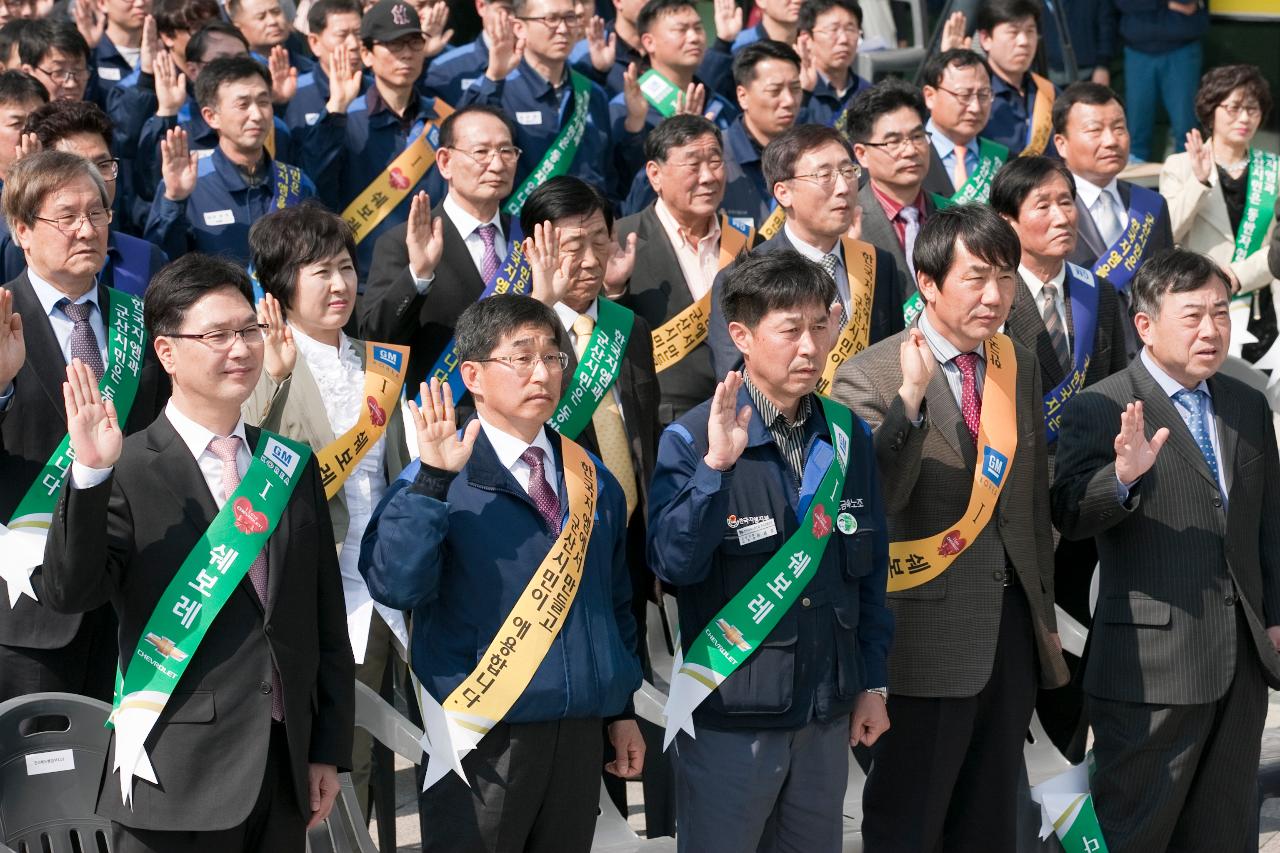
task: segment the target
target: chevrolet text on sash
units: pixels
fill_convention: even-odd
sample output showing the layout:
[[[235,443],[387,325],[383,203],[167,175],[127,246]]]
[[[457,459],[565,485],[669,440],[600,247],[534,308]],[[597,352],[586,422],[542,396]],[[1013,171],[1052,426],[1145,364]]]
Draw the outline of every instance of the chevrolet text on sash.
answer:
[[[563,435],[575,440],[590,421],[600,402],[616,382],[635,317],[632,311],[605,298],[597,298],[598,319],[583,354],[548,424]]]
[[[404,381],[409,353],[408,347],[366,342],[364,402],[357,424],[316,453],[327,500],[332,499],[341,489],[345,481],[374,444],[383,436],[390,416],[394,414]]]
[[[985,203],[989,200],[992,182],[996,174],[1009,157],[1008,148],[985,138],[979,138],[979,165],[961,187],[957,188],[952,196],[946,197],[936,193],[930,193],[938,210],[956,205],[974,202]]]
[[[572,91],[572,112],[546,153],[538,164],[511,196],[504,206],[503,211],[512,218],[518,216],[524,203],[536,188],[552,178],[564,174],[570,167],[575,157],[584,134],[588,116],[591,83],[584,75],[570,69],[570,80]]]
[[[1120,292],[1125,291],[1140,266],[1163,200],[1155,191],[1136,185],[1132,185],[1127,225],[1113,245],[1099,257],[1091,271],[1096,275],[1106,279]]]
[[[807,464],[817,461],[821,449],[830,455],[825,472],[795,533],[702,629],[685,654],[677,637],[669,697],[665,710],[667,721],[664,739],[664,751],[681,730],[696,738],[692,718],[695,709],[749,657],[797,600],[818,569],[830,538],[847,474],[852,415],[849,409],[824,397],[819,398],[836,447],[833,455],[825,443],[816,443]]]
[[[848,321],[828,355],[821,375],[815,389],[819,394],[826,395],[830,388],[837,370],[842,363],[868,346],[870,341],[870,326],[877,265],[875,249],[872,245],[863,241],[844,237],[842,239],[850,291],[850,304],[848,308]]]
[[[652,330],[652,344],[655,366],[655,372],[659,373],[676,364],[705,341],[708,334],[708,322],[711,311],[711,288],[702,297],[660,326]],[[744,230],[734,225],[727,215],[721,213],[721,231],[719,261],[720,270],[725,269],[744,249],[749,250],[755,241],[755,229],[750,227]]]
[[[599,475],[585,450],[567,438],[561,437],[569,519],[473,670],[441,704],[425,689],[418,689],[425,729],[421,744],[430,759],[425,769],[424,791],[452,770],[469,785],[460,762],[511,709],[529,684],[560,631],[576,597],[593,528]]]
[[[918,540],[890,543],[889,554],[888,591],[892,593],[916,587],[936,578],[946,571],[958,556],[972,544],[988,523],[996,506],[1017,447],[1016,385],[1017,365],[1012,340],[1003,334],[997,334],[985,341],[986,373],[981,396],[982,401],[974,481],[968,506],[955,524],[932,536]]]
[[[1056,442],[1060,428],[1063,408],[1072,397],[1083,388],[1091,358],[1096,331],[1099,297],[1097,281],[1089,271],[1067,261],[1066,266],[1067,276],[1066,287],[1072,307],[1071,317],[1074,329],[1072,369],[1056,387],[1046,393],[1044,397],[1044,414],[1046,426],[1046,439],[1049,444]]]
[[[116,732],[115,770],[119,770],[122,801],[131,807],[133,777],[159,784],[145,748],[146,740],[208,630],[275,530],[311,454],[306,446],[262,430],[252,461],[242,480],[170,581],[144,628],[137,647],[117,672],[115,706],[107,723]]]
[[[30,578],[43,559],[45,542],[59,494],[74,457],[68,434],[64,436],[20,501],[7,525],[0,524],[0,576],[7,586],[9,606],[13,608],[24,593],[35,602],[36,596]],[[102,397],[114,401],[121,427],[126,423],[138,390],[146,342],[142,298],[108,288],[105,312],[108,320],[107,361],[99,387]]]
[[[435,161],[434,153],[439,137],[439,124],[455,110],[438,98],[433,102],[437,118],[430,120],[420,119],[411,130],[409,144],[342,212],[342,217],[352,229],[354,239],[358,243],[377,227],[408,195],[412,189],[424,177]]]

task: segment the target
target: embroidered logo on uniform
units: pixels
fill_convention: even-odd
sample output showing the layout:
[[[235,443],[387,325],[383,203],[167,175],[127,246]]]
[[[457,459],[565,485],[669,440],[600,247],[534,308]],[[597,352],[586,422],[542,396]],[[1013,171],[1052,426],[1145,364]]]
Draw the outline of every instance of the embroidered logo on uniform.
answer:
[[[391,12],[393,23],[399,26],[405,26],[409,25],[408,7],[403,4],[397,4],[392,7]]]

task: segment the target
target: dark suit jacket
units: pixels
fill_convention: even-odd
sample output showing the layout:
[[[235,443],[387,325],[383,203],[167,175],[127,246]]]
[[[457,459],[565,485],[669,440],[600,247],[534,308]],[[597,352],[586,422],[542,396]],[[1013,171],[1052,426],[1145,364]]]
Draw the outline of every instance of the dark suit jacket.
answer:
[[[923,186],[926,196],[930,193],[935,193],[944,197],[951,197],[956,191],[951,175],[947,171],[936,149],[931,143],[929,147],[930,162]]]
[[[23,497],[66,434],[66,414],[61,386],[65,380],[65,361],[52,328],[25,271],[5,286],[13,294],[14,310],[22,317],[27,359],[14,380],[15,394],[6,412],[0,412],[0,521],[7,523]],[[68,615],[54,613],[44,604],[44,574],[38,568],[32,577],[32,586],[41,604],[22,596],[14,609],[0,605],[0,645],[53,649],[65,647],[75,636],[81,622],[80,614]],[[169,382],[149,343],[144,350],[144,363],[138,392],[125,425],[126,435],[146,428],[162,410],[169,395]],[[110,291],[99,287],[99,306],[108,306]]]
[[[902,304],[904,298],[899,287],[900,279],[892,255],[882,249],[876,248],[876,277],[872,305],[869,343],[873,344],[903,329]],[[712,352],[712,362],[715,376],[722,377],[730,370],[735,370],[742,365],[741,355],[729,335],[728,326],[720,301],[725,277],[736,267],[737,260],[717,275],[712,292],[712,311],[709,323],[708,342]],[[784,230],[751,251],[754,256],[794,248]]]
[[[1048,637],[1057,630],[1054,607],[1053,544],[1050,526],[1047,459],[1039,366],[1031,352],[1014,342],[1017,363],[1018,443],[993,519],[943,575],[917,587],[887,594],[895,619],[894,645],[889,660],[889,691],[918,697],[966,697],[976,695],[988,681],[993,664],[1000,621],[1005,567],[1012,566],[1020,581],[1017,592],[1026,595],[1035,629],[1041,687],[1057,687],[1067,682],[1065,662]],[[898,392],[902,380],[899,352],[905,331],[868,348],[839,367],[831,394],[873,426],[891,542],[935,535],[964,515],[972,489],[976,449],[940,365],[926,391],[921,427],[911,425]]]
[[[206,830],[228,828],[246,819],[258,796],[270,741],[272,661],[281,678],[294,789],[298,808],[309,817],[307,762],[350,766],[354,720],[354,666],[347,634],[344,599],[324,493],[314,456],[308,463],[267,548],[269,570],[266,613],[247,575],[214,621],[148,739],[147,748],[160,785],[134,779],[133,810],[122,804],[111,744],[98,801],[98,814],[131,827],[156,830]],[[120,658],[129,660],[162,593],[218,512],[196,460],[165,416],[144,431],[129,438],[109,480],[91,489],[65,488],[49,535],[45,568],[50,607],[62,612],[82,612],[110,602],[118,615]],[[248,445],[255,447],[261,431],[247,425]]]
[[[895,230],[876,197],[874,190],[869,181],[859,188],[858,200],[862,210],[862,238],[891,255],[896,266],[900,293],[904,302],[916,289],[916,285],[911,276],[904,249],[898,238]],[[925,218],[936,209],[927,191],[924,195]]]
[[[1075,249],[1068,260],[1079,265],[1090,269],[1109,247],[1105,243],[1092,218],[1091,212],[1078,197],[1076,203],[1079,216],[1079,238]],[[1162,203],[1151,235],[1143,257],[1149,257],[1156,251],[1175,247],[1167,204]],[[1118,193],[1127,210],[1133,185],[1129,182],[1120,179],[1117,183]]]
[[[1237,606],[1243,611],[1268,685],[1280,688],[1280,661],[1266,635],[1265,627],[1280,624],[1280,471],[1271,412],[1262,393],[1220,373],[1209,380],[1228,495],[1227,505],[1200,451],[1171,399],[1165,394],[1140,358],[1123,371],[1082,392],[1065,409],[1052,497],[1054,519],[1065,538],[1095,537],[1100,559],[1100,584],[1084,684],[1087,693],[1115,701],[1166,704],[1210,703],[1223,696],[1232,681],[1237,643]],[[1119,503],[1114,444],[1125,405],[1143,400],[1147,437],[1164,427],[1171,431],[1152,468],[1133,486],[1128,503]]]
[[[627,292],[618,301],[644,319],[650,329],[660,326],[694,303],[673,247],[655,212],[654,206],[650,205],[640,212],[617,222],[618,241],[622,244],[631,233],[637,234],[636,261]],[[658,423],[662,428],[713,395],[716,383],[711,363],[711,350],[705,341],[678,362],[657,375],[661,396],[658,408]]]

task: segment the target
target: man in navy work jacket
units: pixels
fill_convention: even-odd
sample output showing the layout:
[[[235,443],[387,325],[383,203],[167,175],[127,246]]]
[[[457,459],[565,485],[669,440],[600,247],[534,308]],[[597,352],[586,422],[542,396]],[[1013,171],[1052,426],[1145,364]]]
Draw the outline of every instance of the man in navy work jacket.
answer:
[[[833,340],[830,307],[836,298],[835,284],[822,268],[792,250],[744,259],[726,281],[721,301],[745,365],[743,373],[728,373],[711,400],[689,411],[663,433],[650,494],[649,556],[654,573],[677,588],[684,655],[703,637],[722,636],[746,657],[691,714],[697,738],[683,732],[675,737],[680,851],[756,850],[767,835],[774,849],[840,851],[849,751],[845,744],[871,744],[888,728],[886,663],[894,622],[886,606],[888,539],[871,433],[864,421],[812,393]],[[748,618],[732,621],[730,600],[754,585],[757,573],[773,558],[790,554],[777,578],[764,584]],[[817,544],[802,560],[811,567],[806,585],[781,598],[797,577],[798,544],[811,523]],[[833,457],[847,459],[847,475],[838,499],[818,491]],[[748,642],[739,629],[751,629],[775,605],[784,611],[767,635]],[[848,433],[833,420],[842,413]]]
[[[412,406],[420,461],[408,467],[380,502],[366,531],[359,565],[376,602],[413,611],[412,659],[414,671],[432,697],[442,703],[476,673],[501,680],[503,667],[493,663],[488,646],[506,629],[509,614],[521,607],[530,578],[547,573],[543,565],[566,525],[578,521],[571,506],[565,459],[576,449],[545,425],[558,404],[567,355],[558,349],[558,317],[547,305],[528,297],[500,293],[470,306],[458,319],[456,334],[461,374],[475,401],[477,415],[459,434],[451,400],[436,380],[421,389],[422,410]],[[594,832],[601,766],[626,779],[640,775],[645,747],[631,710],[631,695],[640,683],[626,554],[626,502],[621,488],[596,455],[585,454],[597,477],[593,519],[578,588],[559,622],[542,618],[554,605],[541,609],[533,630],[542,633],[548,620],[559,629],[519,698],[461,762],[467,782],[450,773],[428,788],[419,798],[424,852],[452,853],[508,849],[542,853],[588,853]],[[605,720],[618,758],[605,765],[600,731]],[[513,639],[511,656],[538,651]]]

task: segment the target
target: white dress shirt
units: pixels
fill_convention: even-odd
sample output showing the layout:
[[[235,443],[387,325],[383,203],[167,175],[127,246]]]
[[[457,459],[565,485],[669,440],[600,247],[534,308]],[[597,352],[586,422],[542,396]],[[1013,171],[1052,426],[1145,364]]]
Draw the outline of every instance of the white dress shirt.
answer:
[[[785,222],[784,227],[784,233],[796,251],[805,257],[821,265],[823,258],[828,254],[834,254],[837,260],[834,270],[834,277],[837,288],[839,301],[847,309],[850,302],[850,288],[845,261],[843,254],[843,242],[838,239],[830,252],[826,252],[798,237],[790,226],[790,222]]]
[[[573,325],[581,314],[562,302],[555,305],[554,309],[567,333],[568,341],[571,347],[577,352],[578,336],[573,330]],[[622,414],[622,401],[616,380],[610,388],[610,392],[625,424],[625,418]],[[588,308],[585,314],[598,322],[598,304],[599,296]],[[569,379],[572,374],[565,376],[565,388],[568,388]]]
[[[719,218],[713,215],[711,228],[706,236],[696,241],[678,224],[663,200],[659,199],[655,205],[655,213],[674,251],[685,280],[694,302],[703,297],[710,289],[719,270],[720,241],[721,237]]]
[[[70,298],[28,267],[27,273],[34,292],[46,315],[61,349],[65,363],[70,363],[71,336],[75,323],[59,308],[55,307],[60,300]],[[94,307],[89,316],[89,322],[97,340],[104,367],[107,363],[106,336],[106,322],[103,312],[102,306],[98,304],[98,289],[96,283],[88,292],[76,299],[70,301],[74,304],[91,303]]]
[[[1094,208],[1101,193],[1107,193],[1111,198],[1121,233],[1128,226],[1128,216],[1127,207],[1123,202],[1118,191],[1118,183],[1114,177],[1106,186],[1101,187],[1080,176],[1073,173],[1078,197],[1092,216]]]
[[[963,375],[958,365],[952,360],[962,352],[931,325],[927,309],[919,315],[917,325],[938,362],[958,407],[962,404]],[[980,355],[975,367],[975,388],[977,399],[981,403],[985,373],[985,343],[980,343],[972,351]]]
[[[496,228],[494,247],[500,265],[508,255],[507,239],[501,224],[500,210],[487,222],[479,220],[461,208],[452,195],[448,195],[442,203],[442,209],[462,237],[477,271],[483,270],[484,243],[477,229],[486,224],[493,224]],[[413,276],[415,287],[421,295],[426,295],[435,279],[434,275],[424,278]]]
[[[543,467],[544,477],[554,493],[558,495],[558,481],[554,452],[544,429],[540,429],[532,443],[527,443],[522,439],[504,431],[488,422],[481,416],[477,416],[481,424],[481,428],[491,444],[500,463],[509,470],[523,489],[529,493],[531,469],[520,457],[530,447],[539,448],[543,454]]]
[[[1073,332],[1068,321],[1066,309],[1066,295],[1064,291],[1066,274],[1066,265],[1064,261],[1058,272],[1049,282],[1056,286],[1057,292],[1054,301],[1054,308],[1059,317],[1064,336],[1069,346],[1073,337]],[[1043,304],[1042,293],[1045,282],[1041,281],[1038,277],[1023,265],[1019,265],[1018,272],[1033,297],[1037,312],[1043,316]]]

